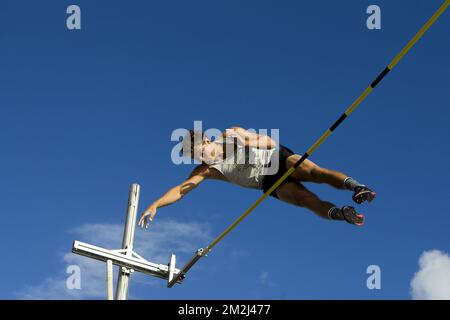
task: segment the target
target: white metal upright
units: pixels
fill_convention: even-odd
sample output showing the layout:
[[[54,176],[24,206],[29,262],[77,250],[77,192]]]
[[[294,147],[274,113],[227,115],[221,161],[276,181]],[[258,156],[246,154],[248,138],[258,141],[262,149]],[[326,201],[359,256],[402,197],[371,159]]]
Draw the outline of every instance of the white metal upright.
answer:
[[[140,186],[137,184],[132,184],[130,187],[127,212],[124,231],[122,246],[125,256],[132,257],[133,252],[134,236],[136,220],[140,191]],[[116,300],[126,300],[128,296],[128,290],[130,277],[134,269],[122,266],[119,270],[116,293]]]
[[[133,250],[135,229],[138,207],[140,188],[139,184],[132,184],[129,190],[129,194],[127,212],[123,237],[122,248],[117,250],[107,249],[78,241],[74,241],[72,249],[73,253],[78,254],[102,261],[107,262],[107,299],[113,299],[112,276],[112,265],[119,265],[119,271],[115,298],[118,300],[126,300],[128,297],[128,292],[131,274],[135,271],[157,277],[166,280],[168,284],[182,283],[186,274],[180,274],[181,271],[175,267],[176,258],[174,254],[170,255],[168,264],[158,264],[148,261],[142,257]]]

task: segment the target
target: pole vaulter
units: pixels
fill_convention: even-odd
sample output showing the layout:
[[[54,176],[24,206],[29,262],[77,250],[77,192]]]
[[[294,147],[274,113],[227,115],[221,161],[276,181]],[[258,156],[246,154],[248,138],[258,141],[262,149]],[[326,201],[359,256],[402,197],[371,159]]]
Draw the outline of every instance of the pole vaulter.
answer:
[[[168,288],[172,287],[177,281],[184,278],[186,274],[199,259],[206,256],[222,239],[236,227],[263,201],[285,180],[332,134],[338,127],[361,103],[410,50],[425,33],[445,11],[450,4],[450,0],[446,0],[441,6],[397,55],[389,64],[375,79],[331,126],[301,157],[294,165],[290,168],[253,204],[226,229],[206,247],[198,249],[193,256],[178,273],[174,276],[172,280],[168,282]]]
[[[134,234],[140,187],[136,183],[130,187],[128,206],[122,248],[114,250],[99,247],[78,241],[74,241],[72,252],[82,255],[107,263],[107,291],[109,299],[113,299],[112,276],[112,265],[119,266],[119,271],[116,292],[116,299],[122,300],[127,299],[129,282],[131,275],[134,271],[140,272],[166,280],[169,289],[177,283],[182,283],[187,273],[200,258],[207,256],[216,245],[235,228],[265,199],[280,187],[282,183],[292,176],[299,173],[295,170],[303,164],[309,164],[307,158],[314,152],[361,103],[410,50],[416,43],[444,12],[450,4],[450,0],[446,0],[442,5],[390,63],[347,109],[332,125],[294,164],[269,187],[262,189],[266,192],[226,229],[206,247],[198,249],[190,260],[180,269],[175,268],[176,258],[174,254],[170,256],[168,264],[159,264],[148,261],[137,254],[133,248]],[[337,211],[328,211],[328,218],[334,220],[343,220],[356,225],[361,225],[363,221],[363,216],[356,214],[352,207],[346,206],[341,209],[331,208]],[[356,191],[353,200],[358,204],[364,201],[371,201],[376,194],[363,185],[357,185],[353,179],[351,190]],[[157,208],[149,207],[142,215],[139,221],[141,227],[148,227],[148,217],[152,220]]]

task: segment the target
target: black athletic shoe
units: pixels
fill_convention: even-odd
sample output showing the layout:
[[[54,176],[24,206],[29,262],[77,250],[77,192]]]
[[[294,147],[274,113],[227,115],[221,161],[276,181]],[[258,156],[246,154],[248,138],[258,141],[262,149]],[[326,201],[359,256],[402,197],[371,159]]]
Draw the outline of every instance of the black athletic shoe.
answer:
[[[355,209],[353,207],[349,206],[343,206],[340,211],[345,221],[346,221],[351,224],[358,226],[362,226],[364,223],[365,218],[363,214],[357,213]]]
[[[364,186],[358,186],[360,187],[356,187],[354,191],[354,195],[352,197],[355,203],[360,204],[364,202],[365,201],[371,202],[375,197],[376,195],[376,193],[370,189]]]

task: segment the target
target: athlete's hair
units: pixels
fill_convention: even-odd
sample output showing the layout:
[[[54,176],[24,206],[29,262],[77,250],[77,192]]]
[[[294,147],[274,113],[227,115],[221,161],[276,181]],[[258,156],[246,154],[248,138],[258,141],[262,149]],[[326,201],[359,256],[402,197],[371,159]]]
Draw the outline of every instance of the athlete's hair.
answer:
[[[197,145],[201,145],[204,137],[206,136],[203,131],[197,130],[189,130],[185,136],[183,137],[181,155],[187,157],[194,158],[194,149]]]

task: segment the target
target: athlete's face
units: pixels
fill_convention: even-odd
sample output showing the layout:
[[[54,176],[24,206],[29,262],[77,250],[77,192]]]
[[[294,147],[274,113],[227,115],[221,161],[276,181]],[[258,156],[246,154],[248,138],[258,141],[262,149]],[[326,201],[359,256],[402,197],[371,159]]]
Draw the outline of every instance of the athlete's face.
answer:
[[[216,149],[214,143],[211,142],[209,138],[205,137],[202,142],[202,144],[197,146],[194,148],[194,152],[196,156],[196,159],[206,163],[212,163],[214,160],[216,156]]]

